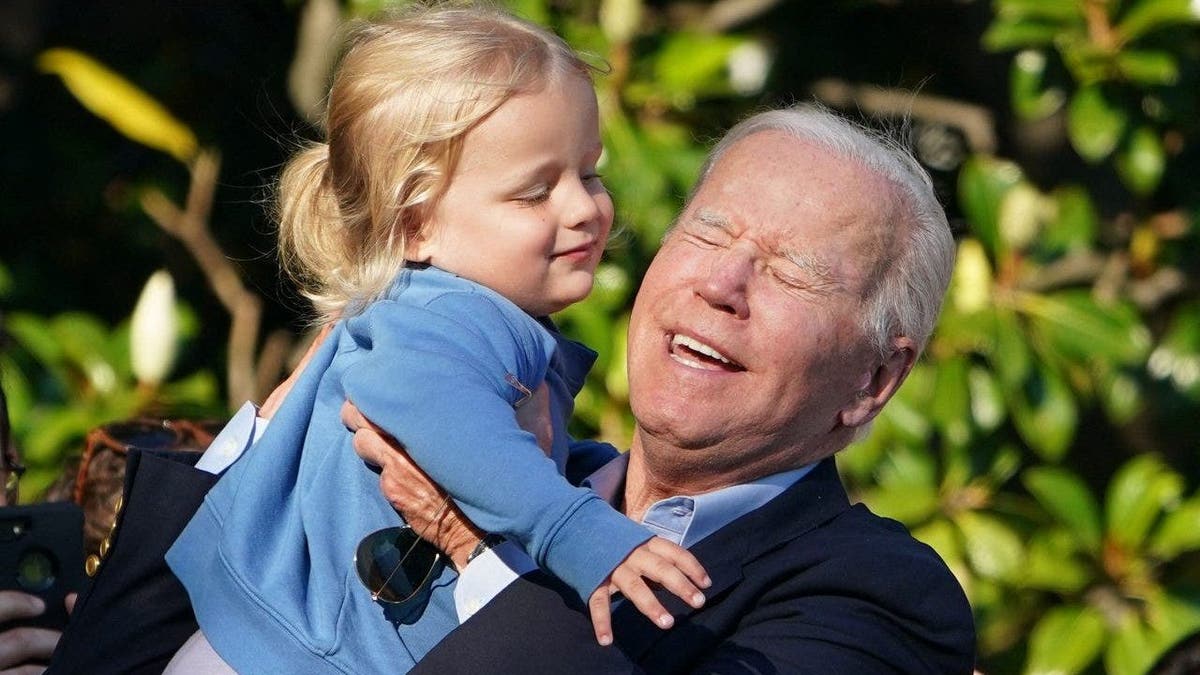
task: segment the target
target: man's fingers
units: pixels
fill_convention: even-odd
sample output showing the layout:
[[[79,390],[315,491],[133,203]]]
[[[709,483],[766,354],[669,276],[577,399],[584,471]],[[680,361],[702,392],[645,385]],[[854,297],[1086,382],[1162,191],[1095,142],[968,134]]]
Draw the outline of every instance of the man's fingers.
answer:
[[[5,622],[17,619],[35,617],[41,615],[45,610],[45,602],[36,596],[17,591],[0,591],[0,622]]]
[[[591,596],[588,602],[589,610],[597,642],[602,646],[609,646],[612,642],[610,595],[609,585],[604,582]]]
[[[0,633],[0,668],[7,668],[31,661],[47,661],[52,653],[61,636],[60,632],[43,628],[19,627]]]

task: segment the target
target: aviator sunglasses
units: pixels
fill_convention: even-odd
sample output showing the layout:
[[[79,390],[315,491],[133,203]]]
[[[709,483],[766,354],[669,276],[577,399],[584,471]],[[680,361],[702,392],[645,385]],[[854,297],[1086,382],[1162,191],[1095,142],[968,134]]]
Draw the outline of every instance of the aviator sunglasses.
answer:
[[[431,524],[440,520],[448,508],[449,500],[448,494],[442,501],[438,512],[419,534],[409,525],[381,529],[365,536],[356,547],[355,566],[360,581],[370,593],[373,600],[396,606],[407,604],[417,598],[436,577],[440,575],[446,564],[445,556],[435,547],[423,538]]]

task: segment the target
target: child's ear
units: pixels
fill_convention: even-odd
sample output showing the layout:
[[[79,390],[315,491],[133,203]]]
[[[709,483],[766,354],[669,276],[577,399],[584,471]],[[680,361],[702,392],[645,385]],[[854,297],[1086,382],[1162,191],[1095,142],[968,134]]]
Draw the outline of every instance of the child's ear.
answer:
[[[433,238],[429,237],[425,228],[412,232],[408,235],[405,247],[405,257],[408,261],[420,263],[429,263],[436,252],[436,245]]]

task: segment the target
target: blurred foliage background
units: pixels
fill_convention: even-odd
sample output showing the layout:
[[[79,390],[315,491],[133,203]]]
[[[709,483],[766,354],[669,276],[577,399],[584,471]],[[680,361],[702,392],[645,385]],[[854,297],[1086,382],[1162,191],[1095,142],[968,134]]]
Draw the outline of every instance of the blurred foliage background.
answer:
[[[852,493],[938,549],[960,579],[975,608],[983,673],[1144,673],[1171,644],[1200,628],[1200,314],[1197,218],[1200,214],[1200,4],[1192,0],[515,0],[508,4],[611,66],[598,82],[607,150],[603,172],[617,203],[621,228],[591,297],[558,317],[566,330],[602,354],[578,405],[578,430],[624,445],[631,431],[624,366],[624,330],[638,279],[683,200],[709,144],[736,120],[757,109],[813,99],[874,124],[897,126],[907,117],[915,148],[934,176],[959,238],[958,264],[940,326],[923,360],[867,439],[843,454],[840,466]],[[263,204],[278,166],[300,139],[312,138],[339,25],[389,4],[380,0],[257,0],[178,3],[16,0],[0,4],[0,374],[28,466],[23,494],[37,496],[77,458],[87,428],[138,414],[221,418],[244,399],[261,400],[305,342],[308,311],[278,274]]]

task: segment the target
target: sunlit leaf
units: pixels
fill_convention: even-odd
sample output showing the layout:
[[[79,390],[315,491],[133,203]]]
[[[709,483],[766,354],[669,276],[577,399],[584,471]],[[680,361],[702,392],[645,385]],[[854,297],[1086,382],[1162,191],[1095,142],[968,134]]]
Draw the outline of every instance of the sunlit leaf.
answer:
[[[1193,497],[1168,513],[1163,519],[1150,538],[1148,549],[1154,555],[1164,560],[1171,560],[1184,552],[1200,549],[1200,497]]]
[[[1032,184],[1023,181],[1012,187],[1004,196],[1000,206],[998,221],[998,232],[1007,249],[1022,250],[1028,247],[1038,235],[1047,210],[1046,199]]]
[[[1090,248],[1094,241],[1098,227],[1099,219],[1090,195],[1087,190],[1079,186],[1067,185],[1055,189],[1050,195],[1055,205],[1054,214],[1050,222],[1043,230],[1037,242],[1038,248],[1050,252],[1064,252]]]
[[[1117,24],[1117,30],[1124,39],[1132,41],[1152,31],[1165,26],[1193,24],[1196,20],[1195,10],[1188,0],[1141,0],[1133,4]]]
[[[1082,157],[1091,162],[1097,162],[1109,156],[1116,148],[1124,134],[1128,119],[1127,113],[1118,105],[1108,99],[1099,85],[1088,85],[1078,90],[1072,98],[1068,111],[1068,135],[1073,146]]]
[[[672,103],[684,109],[691,107],[691,102],[697,95],[728,91],[727,63],[730,54],[743,40],[725,35],[681,32],[669,35],[666,43],[657,54],[654,69],[656,85],[673,98]]]
[[[1153,661],[1153,654],[1157,646],[1154,637],[1142,622],[1131,616],[1112,632],[1105,650],[1104,657],[1105,672],[1109,675],[1144,675]]]
[[[997,18],[987,29],[981,39],[983,46],[990,51],[1002,51],[1051,45],[1060,30],[1059,26],[1051,23],[1033,21],[1022,19],[1009,19]]]
[[[1017,54],[1012,63],[1009,80],[1011,98],[1015,112],[1022,118],[1034,120],[1045,118],[1058,110],[1066,100],[1064,92],[1058,88],[1046,88],[1044,83],[1047,58],[1043,51],[1028,49]]]
[[[1098,657],[1104,644],[1106,629],[1104,618],[1099,611],[1088,606],[1065,605],[1052,608],[1043,615],[1034,628],[1030,637],[1028,657],[1024,672],[1030,675],[1066,675],[1080,672]]]
[[[1074,436],[1078,419],[1077,404],[1071,391],[1058,375],[1041,363],[1032,371],[1019,391],[1014,392],[1011,409],[1013,421],[1022,439],[1042,457],[1050,461],[1060,461],[1067,451]]]
[[[938,497],[936,482],[936,467],[932,454],[926,450],[918,450],[904,446],[896,446],[884,457],[877,471],[878,488],[864,493],[864,499],[879,513],[906,523],[919,523],[929,516],[937,507]]]
[[[1142,383],[1139,378],[1134,377],[1120,369],[1111,369],[1103,375],[1099,384],[1099,395],[1105,411],[1111,421],[1117,424],[1127,424],[1143,407]]]
[[[1024,545],[1015,530],[998,518],[982,512],[966,511],[955,514],[953,519],[963,533],[966,555],[974,570],[982,576],[997,579],[1008,579],[1018,575],[1025,558]]]
[[[1046,19],[1062,23],[1082,20],[1083,16],[1077,0],[996,0],[995,5],[995,10],[998,16],[1007,18]]]
[[[1179,78],[1179,66],[1174,56],[1167,52],[1153,51],[1124,50],[1115,56],[1115,65],[1122,75],[1133,83],[1144,87],[1165,86],[1176,84]]]
[[[984,431],[993,431],[1006,419],[1006,407],[1002,391],[998,382],[991,372],[984,368],[974,365],[969,368],[968,377],[971,416],[977,426]]]
[[[1027,555],[1023,571],[1017,582],[1021,587],[1050,591],[1063,594],[1075,594],[1096,581],[1094,569],[1081,556],[1077,537],[1066,529],[1057,527],[1037,530],[1028,540]]]
[[[642,0],[602,0],[599,13],[600,26],[611,43],[617,44],[626,43],[636,35],[642,23]]]
[[[935,365],[935,385],[933,401],[929,413],[951,444],[964,444],[969,438],[969,427],[970,395],[968,385],[966,360],[960,357],[944,359]]]
[[[1042,333],[1055,349],[1077,360],[1104,359],[1123,364],[1141,363],[1150,348],[1150,335],[1137,313],[1123,304],[1099,304],[1088,291],[1074,290],[1049,295],[1025,293],[1017,295],[1019,308],[1029,316],[1033,327]]]
[[[198,147],[196,137],[188,127],[174,117],[158,102],[124,78],[84,53],[65,48],[52,48],[41,53],[36,61],[40,70],[60,76],[68,89],[86,109],[106,121],[118,131],[130,139],[147,146],[170,154],[181,162],[189,162],[196,154]]]
[[[1107,528],[1108,536],[1128,548],[1135,549],[1141,546],[1151,527],[1167,507],[1174,507],[1182,494],[1183,481],[1180,475],[1167,467],[1158,457],[1151,455],[1141,455],[1124,464],[1115,474],[1108,487],[1106,505]]]
[[[989,360],[1007,391],[1022,386],[1032,369],[1033,357],[1024,331],[1014,315],[1009,312],[1001,311],[996,313],[996,325],[993,337],[993,350]]]
[[[1094,552],[1099,551],[1102,533],[1102,526],[1098,503],[1084,482],[1075,474],[1065,469],[1049,466],[1038,466],[1026,470],[1023,476],[1024,484],[1044,508],[1057,520],[1071,530],[1087,550]]]
[[[1200,304],[1190,303],[1176,311],[1158,346],[1150,355],[1146,364],[1147,370],[1152,377],[1168,382],[1178,390],[1200,398]]]
[[[1165,153],[1158,133],[1150,127],[1141,126],[1131,134],[1127,143],[1119,152],[1116,159],[1116,166],[1123,183],[1135,194],[1143,196],[1151,194],[1157,188],[1165,170],[1166,162]]]
[[[1011,188],[1022,181],[1022,172],[1016,164],[994,158],[976,155],[967,160],[960,170],[958,182],[959,201],[974,233],[994,257],[998,254],[1000,246],[999,223],[1000,208],[1005,195]]]

